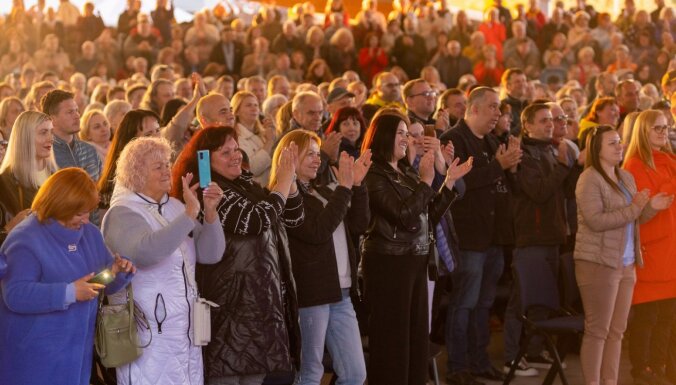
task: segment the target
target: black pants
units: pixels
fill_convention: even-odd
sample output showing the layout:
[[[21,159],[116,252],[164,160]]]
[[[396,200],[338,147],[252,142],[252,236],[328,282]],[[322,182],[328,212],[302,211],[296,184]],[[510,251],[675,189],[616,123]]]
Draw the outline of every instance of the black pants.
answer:
[[[369,385],[425,385],[428,377],[429,346],[427,276],[427,256],[404,255],[400,256],[373,254],[366,254],[364,258],[366,295],[370,308],[369,327],[369,356],[367,370]]]
[[[667,299],[634,305],[632,308],[633,316],[629,326],[629,343],[630,359],[632,366],[632,374],[635,376],[648,366],[654,371],[665,369],[672,379],[676,377],[676,299]]]

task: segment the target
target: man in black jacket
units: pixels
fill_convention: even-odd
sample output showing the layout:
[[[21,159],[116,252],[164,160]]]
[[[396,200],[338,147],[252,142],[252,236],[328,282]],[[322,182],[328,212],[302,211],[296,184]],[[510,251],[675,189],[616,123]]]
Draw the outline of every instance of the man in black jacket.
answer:
[[[568,144],[561,140],[556,156],[552,143],[554,124],[551,108],[547,105],[537,103],[525,108],[521,117],[524,136],[522,142],[523,156],[517,175],[517,187],[514,194],[515,248],[513,254],[514,261],[545,258],[549,264],[554,277],[558,277],[559,248],[567,241],[567,226],[565,206],[566,191],[576,179],[572,169],[575,162],[569,155]],[[520,304],[516,288],[513,288],[505,316],[505,366],[503,370],[508,371],[511,364],[518,354],[522,325],[518,318]],[[521,361],[516,371],[517,375],[528,376],[537,375],[537,371],[527,365],[546,368],[552,363],[550,357],[541,355],[542,347],[541,340],[532,342],[525,361]]]
[[[511,140],[508,147],[499,144],[490,134],[500,116],[498,94],[490,87],[478,87],[470,93],[465,117],[439,139],[452,141],[456,155],[462,163],[470,156],[474,157],[473,168],[464,178],[466,189],[465,197],[451,207],[459,240],[458,265],[452,275],[453,285],[446,326],[446,343],[448,351],[448,371],[447,380],[449,385],[476,385],[482,383],[475,380],[475,376],[501,381],[504,375],[491,365],[487,352],[490,337],[489,330],[489,313],[495,297],[497,283],[503,271],[504,264],[502,248],[497,246],[496,235],[502,226],[512,225],[507,223],[497,223],[498,210],[510,209],[499,204],[498,194],[508,193],[507,181],[516,169],[521,157],[521,151],[516,140]]]
[[[511,106],[512,113],[512,117],[510,129],[512,135],[519,136],[521,128],[521,113],[527,104],[526,96],[527,86],[527,79],[525,74],[520,68],[508,68],[503,74],[501,80],[502,86],[507,92],[507,97],[502,100]]]
[[[226,24],[221,32],[221,42],[213,47],[212,51],[209,58],[209,62],[214,62],[225,66],[225,70],[224,74],[227,74],[239,77],[244,55],[245,57],[244,47],[241,43],[236,41],[234,32],[230,26]]]

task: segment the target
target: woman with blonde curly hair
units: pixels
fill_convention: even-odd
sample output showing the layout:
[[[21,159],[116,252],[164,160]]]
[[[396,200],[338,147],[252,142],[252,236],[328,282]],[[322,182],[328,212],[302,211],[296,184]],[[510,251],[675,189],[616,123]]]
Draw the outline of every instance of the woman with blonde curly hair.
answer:
[[[109,209],[103,219],[102,230],[106,244],[112,251],[129,257],[139,269],[132,281],[135,301],[148,317],[150,331],[138,329],[140,341],[153,340],[139,358],[128,364],[117,368],[117,384],[203,384],[203,370],[201,346],[196,345],[190,318],[198,293],[195,278],[195,263],[214,264],[221,259],[226,246],[216,207],[223,191],[213,182],[201,192],[203,205],[198,197],[191,172],[181,177],[184,203],[169,196],[171,185],[170,158],[172,151],[167,140],[160,138],[144,137],[132,140],[121,152],[115,177],[115,188]],[[112,296],[110,302],[124,302],[124,297]]]

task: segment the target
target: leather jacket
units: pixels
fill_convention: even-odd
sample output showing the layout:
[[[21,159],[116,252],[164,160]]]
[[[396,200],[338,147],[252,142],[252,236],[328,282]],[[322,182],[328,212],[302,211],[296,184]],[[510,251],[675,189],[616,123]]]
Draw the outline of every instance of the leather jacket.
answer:
[[[425,183],[420,181],[415,171],[404,161],[399,161],[399,167],[405,174],[397,172],[386,162],[375,160],[365,178],[368,191],[371,211],[371,217],[362,248],[363,253],[374,253],[390,255],[427,255],[430,250],[430,224],[435,225],[450,206],[458,194],[455,190],[450,190],[444,186],[437,193]]]

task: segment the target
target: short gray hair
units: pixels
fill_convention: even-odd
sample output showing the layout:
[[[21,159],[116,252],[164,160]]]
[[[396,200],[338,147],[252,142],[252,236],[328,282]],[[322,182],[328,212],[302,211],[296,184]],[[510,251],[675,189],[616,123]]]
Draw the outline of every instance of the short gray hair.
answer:
[[[158,160],[169,162],[171,157],[172,151],[171,147],[168,141],[163,138],[147,137],[138,137],[129,142],[124,148],[120,154],[116,171],[115,180],[116,184],[135,192],[139,192],[144,188],[147,177],[150,162]]]

